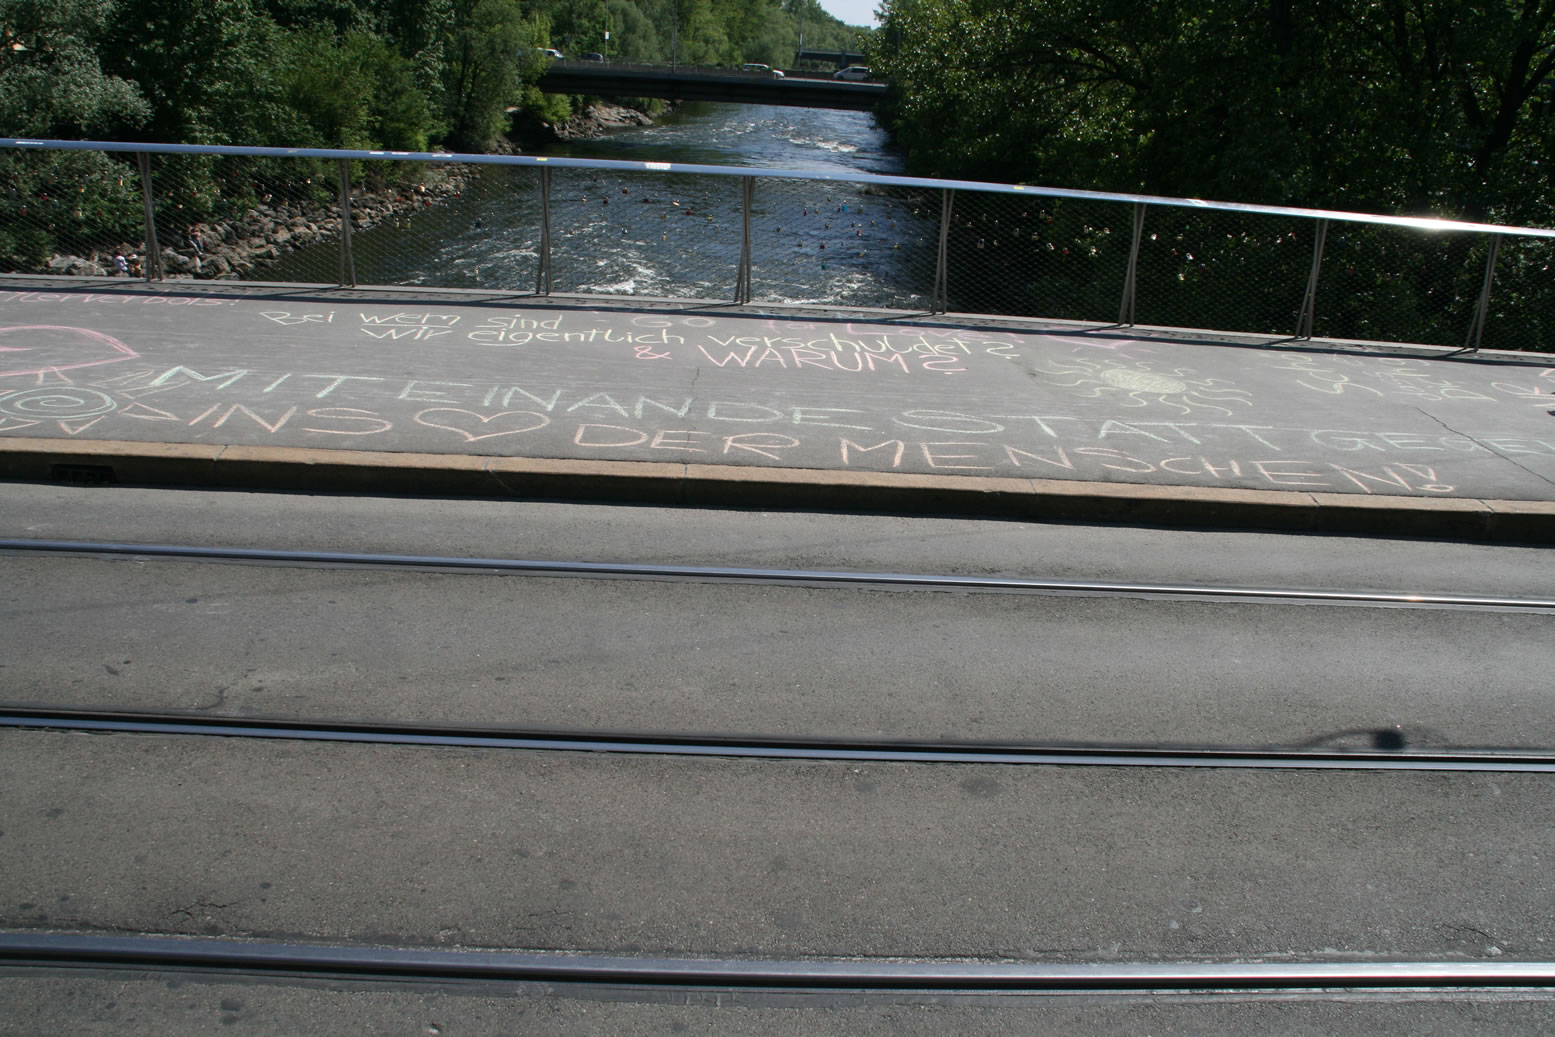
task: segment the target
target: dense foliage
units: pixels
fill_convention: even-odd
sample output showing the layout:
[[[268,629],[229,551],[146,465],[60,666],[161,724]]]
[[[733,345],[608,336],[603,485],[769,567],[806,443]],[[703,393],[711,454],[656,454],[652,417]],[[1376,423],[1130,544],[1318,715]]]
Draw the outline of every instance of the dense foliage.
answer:
[[[567,53],[602,53],[609,57],[648,62],[724,65],[758,62],[785,69],[791,65],[802,40],[806,50],[854,51],[860,47],[860,29],[848,27],[821,9],[816,0],[611,0],[582,4],[567,0],[536,0],[536,6],[549,17],[552,44]]]
[[[891,102],[881,116],[918,173],[970,179],[1550,226],[1555,219],[1555,0],[1229,0],[1220,4],[1103,0],[883,0],[883,27],[872,37],[870,64],[892,84]],[[1161,247],[1164,276],[1148,283],[1156,298],[1140,300],[1142,323],[1293,331],[1310,255],[1310,222],[1282,226],[1157,207],[1147,219],[1146,251]],[[1128,214],[1105,215],[1060,201],[1012,220],[973,197],[962,197],[952,249],[961,255],[962,283],[985,284],[1002,310],[1104,319],[1118,312]],[[1452,342],[1464,332],[1482,280],[1484,241],[1455,234],[1431,249],[1407,244],[1398,235],[1337,233],[1330,241],[1320,310],[1330,335]],[[1555,279],[1548,244],[1524,239],[1502,256],[1494,301],[1517,313],[1519,341],[1555,350]],[[1069,300],[1064,314],[1054,310],[1055,293]],[[990,230],[1002,215],[998,250]]]
[[[1555,203],[1550,175],[1555,154],[1555,0],[1329,0],[1301,5],[1290,0],[1234,0],[1214,5],[1166,1],[1152,5],[1106,0],[886,0],[883,28],[875,37],[873,63],[897,89],[887,120],[920,170],[985,178],[1285,204],[1547,222]]]
[[[507,109],[524,103],[544,105],[530,88],[545,66],[541,48],[556,47],[571,53],[603,52],[613,58],[731,65],[754,60],[782,67],[792,64],[801,34],[810,49],[857,49],[858,31],[845,27],[809,0],[0,0],[0,134],[145,140],[196,144],[297,145],[420,149],[436,143],[458,150],[484,150],[505,131]]]

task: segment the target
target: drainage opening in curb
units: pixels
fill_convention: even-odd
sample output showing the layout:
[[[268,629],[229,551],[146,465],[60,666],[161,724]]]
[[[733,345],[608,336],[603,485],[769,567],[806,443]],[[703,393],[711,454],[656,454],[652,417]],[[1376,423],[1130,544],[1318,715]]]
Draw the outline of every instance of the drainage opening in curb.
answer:
[[[113,467],[106,465],[74,464],[52,464],[49,470],[50,481],[87,486],[93,486],[116,483],[117,479]]]

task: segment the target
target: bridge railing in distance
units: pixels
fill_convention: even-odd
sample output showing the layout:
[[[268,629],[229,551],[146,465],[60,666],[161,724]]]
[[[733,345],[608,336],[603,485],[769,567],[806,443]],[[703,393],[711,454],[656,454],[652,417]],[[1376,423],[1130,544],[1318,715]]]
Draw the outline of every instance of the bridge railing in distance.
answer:
[[[271,282],[485,289],[542,296],[565,294],[1013,316],[1106,325],[1163,327],[1276,336],[1555,351],[1555,230],[1038,187],[835,172],[516,156],[226,147],[0,139],[0,271],[94,277],[126,274],[152,280],[185,277]]]

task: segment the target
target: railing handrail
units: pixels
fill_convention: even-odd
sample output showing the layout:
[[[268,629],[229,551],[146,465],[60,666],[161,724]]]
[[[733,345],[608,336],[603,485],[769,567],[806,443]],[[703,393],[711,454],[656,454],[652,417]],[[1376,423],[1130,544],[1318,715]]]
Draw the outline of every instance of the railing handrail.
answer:
[[[1509,236],[1555,239],[1555,229],[1513,226],[1431,218],[1388,215],[1052,187],[862,173],[665,162],[565,158],[546,156],[310,148],[287,148],[130,142],[74,141],[0,137],[0,148],[273,158],[313,158],[354,161],[384,160],[541,167],[581,168],[826,181],[902,187],[1111,202],[1279,216],[1398,227],[1434,232],[1475,232]]]

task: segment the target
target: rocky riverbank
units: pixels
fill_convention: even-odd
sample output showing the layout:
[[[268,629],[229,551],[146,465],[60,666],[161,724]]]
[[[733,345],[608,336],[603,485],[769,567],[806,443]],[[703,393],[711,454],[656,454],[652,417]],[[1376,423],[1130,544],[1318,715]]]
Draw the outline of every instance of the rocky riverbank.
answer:
[[[517,108],[509,110],[513,120],[509,136],[515,147],[533,151],[561,142],[599,138],[617,131],[654,125],[655,116],[636,108],[598,100],[561,122],[540,122],[533,114]],[[675,103],[666,101],[663,111],[669,111]]]
[[[258,205],[230,219],[193,224],[171,242],[160,239],[169,229],[159,228],[160,256],[164,275],[169,278],[240,278],[251,274],[284,252],[340,237],[342,220],[337,202],[283,201],[270,196]],[[470,166],[452,165],[428,167],[424,180],[413,185],[380,189],[354,188],[351,201],[353,233],[459,197],[472,172]],[[86,256],[54,255],[43,272],[79,276],[114,276],[118,272],[115,252],[96,251]],[[123,255],[130,277],[144,273],[143,243],[123,243],[117,253]]]
[[[563,141],[597,138],[622,129],[651,126],[655,123],[653,117],[636,109],[608,103],[597,103],[588,107],[565,122],[551,125],[550,129],[556,140]]]
[[[247,278],[287,251],[334,239],[342,232],[337,202],[284,201],[268,197],[261,204],[229,219],[197,223],[184,229],[159,227],[160,260],[167,278]],[[423,183],[382,189],[356,188],[352,194],[352,231],[364,231],[383,222],[405,218],[416,211],[460,196],[474,169],[452,164],[428,167]],[[530,148],[553,142],[597,138],[616,131],[654,125],[653,116],[634,108],[599,101],[561,123],[529,127],[519,135]],[[55,254],[42,272],[74,276],[116,276],[119,272],[115,250],[98,250],[86,255]],[[117,251],[124,256],[127,276],[143,275],[145,243],[123,242]],[[518,150],[504,142],[500,150]]]

